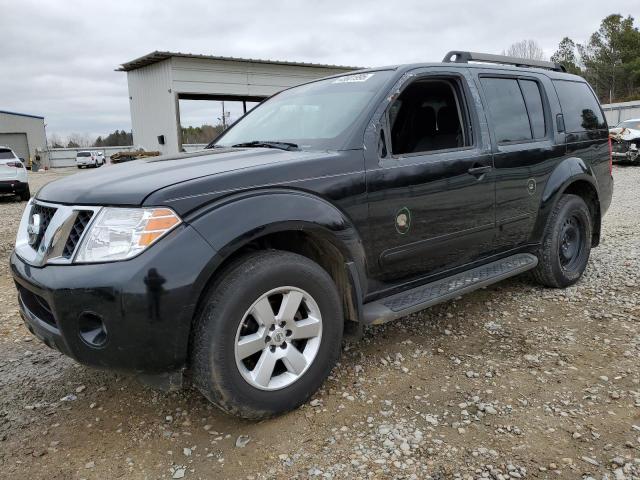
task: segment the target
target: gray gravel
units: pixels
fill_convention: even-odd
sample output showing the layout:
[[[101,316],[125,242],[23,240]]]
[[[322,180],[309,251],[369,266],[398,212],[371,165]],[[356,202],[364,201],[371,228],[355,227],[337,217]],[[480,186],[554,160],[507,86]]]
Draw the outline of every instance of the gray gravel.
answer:
[[[135,379],[80,366],[33,340],[19,319],[7,263],[23,204],[0,199],[0,375],[0,478],[294,478],[511,479],[528,478],[639,479],[640,473],[640,167],[616,168],[614,203],[605,219],[602,245],[594,251],[585,277],[575,286],[565,290],[540,289],[526,274],[394,323],[368,329],[362,342],[345,346],[342,359],[325,386],[302,408],[285,416],[259,423],[246,422],[220,414],[193,391],[163,394],[142,387]],[[63,173],[32,174],[32,187]]]

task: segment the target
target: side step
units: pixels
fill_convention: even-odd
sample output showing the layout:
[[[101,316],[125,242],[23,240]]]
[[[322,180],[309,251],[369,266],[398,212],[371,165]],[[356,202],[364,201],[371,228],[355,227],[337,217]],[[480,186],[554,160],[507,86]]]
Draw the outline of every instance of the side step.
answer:
[[[525,253],[515,255],[424,285],[364,305],[363,318],[365,324],[381,324],[410,314],[502,280],[534,268],[538,262],[537,256],[530,254]]]

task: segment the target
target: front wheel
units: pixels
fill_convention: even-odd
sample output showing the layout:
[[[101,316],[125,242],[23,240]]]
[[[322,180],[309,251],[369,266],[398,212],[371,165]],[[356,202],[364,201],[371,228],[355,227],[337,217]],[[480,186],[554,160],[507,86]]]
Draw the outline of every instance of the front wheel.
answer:
[[[556,288],[563,288],[571,285],[578,281],[586,268],[590,255],[592,235],[592,216],[584,200],[579,196],[568,194],[562,196],[555,206],[547,221],[542,244],[538,252],[539,263],[533,272],[537,281],[543,285]]]
[[[250,419],[270,417],[290,410],[302,404],[321,386],[339,357],[341,350],[343,317],[340,299],[334,282],[325,270],[310,259],[293,253],[272,250],[250,255],[232,266],[218,280],[206,297],[194,331],[192,354],[193,383],[207,398],[226,412]]]

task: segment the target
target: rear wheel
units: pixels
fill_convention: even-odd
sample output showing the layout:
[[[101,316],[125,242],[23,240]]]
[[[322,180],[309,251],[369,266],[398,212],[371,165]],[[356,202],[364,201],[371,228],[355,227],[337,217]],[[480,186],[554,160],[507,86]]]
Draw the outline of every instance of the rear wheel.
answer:
[[[534,275],[537,281],[546,286],[558,288],[563,288],[571,285],[578,281],[585,269],[590,255],[592,231],[592,220],[590,212],[585,202],[581,197],[574,195],[563,195],[555,206],[548,219],[544,234],[543,242],[538,253],[539,263],[534,271]]]
[[[293,253],[270,250],[248,256],[228,269],[208,294],[194,330],[192,354],[193,383],[207,398],[226,412],[252,419],[268,417],[291,410],[306,401],[321,385],[340,356],[343,319],[340,299],[335,284],[326,271],[308,258]]]
[[[28,186],[28,184],[25,189],[25,190],[20,193],[20,199],[23,201],[28,201],[30,198],[30,190]]]

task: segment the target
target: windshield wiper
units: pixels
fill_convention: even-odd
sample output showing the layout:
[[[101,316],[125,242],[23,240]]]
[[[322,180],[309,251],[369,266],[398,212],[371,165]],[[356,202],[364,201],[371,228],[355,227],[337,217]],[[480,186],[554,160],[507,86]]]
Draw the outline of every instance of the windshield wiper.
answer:
[[[298,145],[294,143],[278,141],[260,141],[256,140],[256,141],[245,142],[232,145],[232,147],[236,147],[265,148],[273,148],[290,151],[299,149]]]

